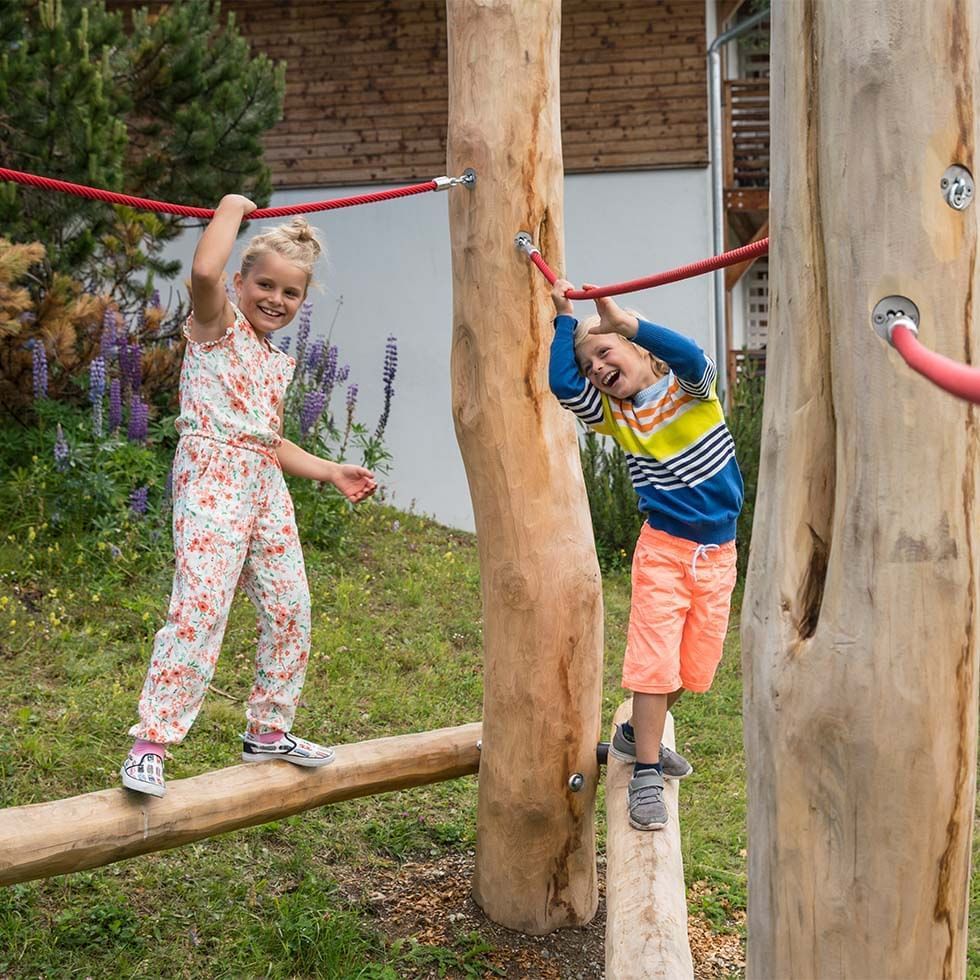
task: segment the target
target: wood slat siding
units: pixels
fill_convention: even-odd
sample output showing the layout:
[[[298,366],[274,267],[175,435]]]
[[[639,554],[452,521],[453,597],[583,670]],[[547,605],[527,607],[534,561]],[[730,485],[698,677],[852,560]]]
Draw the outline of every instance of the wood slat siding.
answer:
[[[222,11],[231,13],[255,50],[288,63],[284,118],[267,134],[267,156],[277,188],[415,181],[445,172],[448,97],[445,0],[223,0]],[[705,0],[563,0],[561,74],[564,162],[566,173],[701,166],[708,164]],[[143,6],[147,0],[109,0],[116,9]]]

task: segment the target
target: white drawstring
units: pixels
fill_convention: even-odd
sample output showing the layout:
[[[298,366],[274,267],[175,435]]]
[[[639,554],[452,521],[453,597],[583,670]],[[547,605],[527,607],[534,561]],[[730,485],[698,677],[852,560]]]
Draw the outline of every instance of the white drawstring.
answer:
[[[697,573],[696,566],[698,559],[707,557],[709,551],[718,549],[720,545],[714,544],[699,544],[693,554],[691,564],[691,570],[694,580],[697,581]]]

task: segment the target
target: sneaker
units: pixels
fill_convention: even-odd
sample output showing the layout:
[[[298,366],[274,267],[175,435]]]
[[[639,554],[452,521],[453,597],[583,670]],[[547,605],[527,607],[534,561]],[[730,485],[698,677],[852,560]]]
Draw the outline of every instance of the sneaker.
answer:
[[[286,733],[275,743],[261,743],[249,732],[242,734],[243,746],[242,758],[244,762],[257,763],[282,759],[293,764],[306,767],[319,767],[327,765],[334,761],[335,754],[333,749]]]
[[[637,830],[646,831],[663,829],[668,823],[668,811],[663,798],[664,782],[662,775],[651,769],[632,777],[628,785],[628,812],[630,825]]]
[[[693,766],[681,755],[661,743],[659,759],[665,779],[682,779],[689,775],[693,772]]]
[[[165,794],[164,767],[164,759],[156,753],[146,753],[138,758],[130,753],[122,765],[120,771],[122,783],[125,788],[157,797],[161,797]]]
[[[681,779],[693,773],[693,766],[681,755],[661,743],[659,759],[665,779]],[[614,732],[613,738],[609,748],[609,754],[615,758],[628,763],[634,763],[636,759],[635,741],[631,739],[624,733],[622,724],[618,724]]]

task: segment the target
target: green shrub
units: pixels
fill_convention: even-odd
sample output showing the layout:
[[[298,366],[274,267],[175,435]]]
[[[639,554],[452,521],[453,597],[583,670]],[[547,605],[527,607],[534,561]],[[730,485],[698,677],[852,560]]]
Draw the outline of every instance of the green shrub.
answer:
[[[739,577],[743,579],[747,567],[759,470],[765,377],[764,368],[754,368],[752,360],[746,359],[746,366],[735,381],[732,390],[732,406],[728,420],[735,444],[737,457],[743,478],[745,490],[745,500],[738,524],[737,537]]]

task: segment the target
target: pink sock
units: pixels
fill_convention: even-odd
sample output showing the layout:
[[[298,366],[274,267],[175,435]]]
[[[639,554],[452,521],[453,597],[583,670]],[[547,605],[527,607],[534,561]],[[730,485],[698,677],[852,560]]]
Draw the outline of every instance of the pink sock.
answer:
[[[284,733],[279,730],[274,730],[269,732],[254,735],[255,740],[262,744],[271,744],[277,742],[281,738]]]
[[[131,753],[137,760],[143,755],[149,753],[158,755],[163,759],[165,756],[165,747],[163,744],[137,739],[134,743]]]

